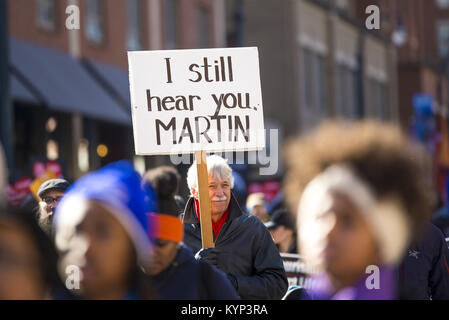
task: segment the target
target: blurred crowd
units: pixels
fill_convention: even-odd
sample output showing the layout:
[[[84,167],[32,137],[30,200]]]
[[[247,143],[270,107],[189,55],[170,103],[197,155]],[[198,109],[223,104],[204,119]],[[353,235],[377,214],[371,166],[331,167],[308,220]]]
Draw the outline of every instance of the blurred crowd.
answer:
[[[207,156],[208,183],[213,247],[203,249],[197,170],[197,162],[192,164],[186,177],[190,195],[186,200],[178,194],[181,177],[175,167],[162,166],[151,169],[141,176],[128,161],[119,161],[87,174],[73,183],[60,178],[47,180],[39,186],[36,200],[16,208],[7,204],[4,198],[7,169],[0,151],[0,299],[132,299],[221,300],[252,299],[285,300],[449,299],[449,252],[445,238],[449,237],[449,208],[443,207],[436,212],[428,177],[429,159],[424,149],[410,140],[396,126],[367,121],[363,122],[327,122],[307,135],[290,140],[284,148],[286,168],[282,192],[268,205],[263,193],[249,194],[243,207],[233,194],[234,180],[231,168],[224,158],[215,155]],[[296,255],[315,271],[311,276],[313,287],[289,286],[282,258],[283,253]]]

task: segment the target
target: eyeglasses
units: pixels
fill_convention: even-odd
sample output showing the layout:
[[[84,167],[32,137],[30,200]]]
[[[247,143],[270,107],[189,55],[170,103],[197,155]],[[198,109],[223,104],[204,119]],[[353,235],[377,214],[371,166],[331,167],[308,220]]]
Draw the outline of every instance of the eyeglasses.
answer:
[[[52,204],[53,203],[58,203],[59,201],[62,197],[63,196],[58,196],[60,197],[54,197],[56,198],[50,197],[44,197],[42,200],[48,205]]]

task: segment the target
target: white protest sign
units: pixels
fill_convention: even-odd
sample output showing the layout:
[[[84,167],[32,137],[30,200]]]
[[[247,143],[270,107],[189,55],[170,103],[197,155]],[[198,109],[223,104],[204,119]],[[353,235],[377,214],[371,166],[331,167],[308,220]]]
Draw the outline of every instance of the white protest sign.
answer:
[[[259,150],[265,148],[265,141],[262,98],[260,80],[258,51],[256,47],[243,48],[145,51],[128,51],[131,104],[136,155],[145,155],[191,153],[198,151],[214,152]]]
[[[297,285],[302,288],[310,289],[312,286],[312,280],[311,276],[315,274],[316,272],[306,265],[306,264],[302,257],[298,254],[280,253],[281,258],[283,261],[285,271],[289,285]]]

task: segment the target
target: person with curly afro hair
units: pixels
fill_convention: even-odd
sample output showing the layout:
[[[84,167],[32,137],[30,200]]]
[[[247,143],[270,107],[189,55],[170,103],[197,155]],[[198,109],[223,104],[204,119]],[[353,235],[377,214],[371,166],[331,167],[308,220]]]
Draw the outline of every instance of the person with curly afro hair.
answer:
[[[284,189],[291,212],[296,213],[299,250],[309,265],[315,272],[311,280],[312,286],[303,297],[311,299],[324,300],[332,299],[339,300],[398,299],[400,295],[397,284],[396,268],[412,238],[420,234],[431,213],[430,175],[430,159],[423,148],[410,141],[396,126],[373,121],[351,122],[330,121],[324,124],[306,136],[294,139],[288,143],[285,153],[287,168]]]

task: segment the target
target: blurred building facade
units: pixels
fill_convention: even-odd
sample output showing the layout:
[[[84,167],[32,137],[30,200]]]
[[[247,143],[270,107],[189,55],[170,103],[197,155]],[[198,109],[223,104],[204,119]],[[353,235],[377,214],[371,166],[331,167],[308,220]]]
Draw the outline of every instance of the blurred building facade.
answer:
[[[261,0],[244,0],[241,7],[243,41],[243,45],[259,47],[265,118],[276,124],[286,136],[309,130],[324,119],[338,117],[352,119],[375,118],[397,122],[398,116],[396,58],[395,49],[389,39],[368,30],[356,17],[356,12],[353,3],[348,1],[288,0],[283,1]],[[232,19],[236,14],[228,14],[228,19]]]
[[[362,18],[367,5],[376,5],[380,8],[381,22],[378,32],[390,38],[395,43],[398,59],[398,91],[400,122],[403,128],[408,131],[417,140],[424,144],[433,157],[433,166],[434,174],[432,178],[438,192],[440,201],[449,204],[449,135],[448,131],[449,81],[449,0],[416,0],[412,1],[402,0],[389,1],[385,0],[361,0],[353,2],[356,8],[357,17]]]
[[[361,0],[354,2],[358,16],[363,17],[366,6],[375,4],[380,8],[381,22],[379,33],[384,34],[392,40],[397,48],[398,64],[400,118],[403,128],[409,128],[413,120],[413,95],[418,94],[428,94],[435,100],[436,110],[448,105],[448,82],[449,50],[449,1],[443,0],[433,0],[429,1],[419,0],[410,1],[402,0],[391,1],[383,0]]]
[[[59,160],[67,177],[73,179],[108,162],[124,158],[133,159],[141,169],[168,162],[166,157],[150,157],[140,158],[135,156],[130,114],[126,50],[132,50],[248,46],[257,46],[259,50],[266,129],[277,129],[276,140],[267,139],[267,152],[271,157],[280,159],[283,140],[294,134],[308,131],[324,119],[336,117],[355,119],[370,117],[393,121],[398,120],[396,51],[388,37],[368,31],[357,18],[357,7],[353,1],[331,0],[116,0],[7,0],[9,40],[12,125],[12,148],[15,178],[30,174],[32,164],[39,159]],[[261,179],[280,179],[282,175],[281,160],[275,174],[269,177],[259,176],[259,165],[235,167],[246,182]],[[66,23],[72,5],[79,8],[80,30],[67,30]],[[267,181],[272,190],[276,181]],[[181,175],[188,167],[180,166]]]
[[[224,0],[54,0],[6,0],[9,39],[7,43],[9,57],[10,117],[1,121],[12,123],[11,146],[6,152],[11,155],[13,166],[10,170],[12,179],[32,175],[32,165],[37,161],[57,160],[62,166],[65,176],[72,180],[109,162],[124,159],[132,159],[141,170],[167,160],[156,157],[135,157],[130,108],[127,50],[177,49],[226,46]],[[66,23],[74,22],[79,12],[80,30],[68,30]]]
[[[264,115],[266,127],[277,129],[279,133],[279,158],[284,139],[296,134],[309,131],[323,120],[333,118],[355,119],[372,118],[393,122],[399,122],[397,79],[397,60],[395,48],[388,37],[368,30],[358,18],[355,4],[351,1],[317,0],[229,0],[226,9],[226,21],[228,46],[255,46],[259,48]],[[258,176],[262,180],[271,178]],[[282,177],[282,168],[278,171]]]
[[[295,134],[306,132],[325,119],[339,117],[349,119],[375,118],[387,121],[400,122],[407,131],[414,121],[413,98],[418,92],[434,96],[437,108],[443,110],[448,103],[449,37],[449,1],[442,0],[283,0],[6,0],[7,9],[10,97],[10,116],[0,121],[11,123],[11,145],[6,151],[13,157],[13,178],[30,174],[34,161],[57,160],[62,164],[66,177],[74,179],[109,162],[124,158],[132,160],[142,169],[169,162],[167,157],[135,157],[131,122],[126,51],[131,50],[248,46],[257,46],[259,50],[265,121],[266,129],[278,129],[277,147],[272,150],[280,157],[283,140]],[[367,30],[365,23],[368,15],[364,9],[374,4],[380,8],[380,30]],[[273,179],[257,175],[259,166],[244,166],[239,169],[245,181]],[[66,24],[73,5],[80,9],[80,30],[68,30]],[[278,179],[283,175],[281,166],[273,178]],[[273,149],[269,138],[267,149]],[[181,166],[182,175],[188,168]]]

